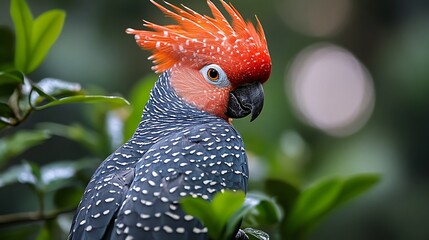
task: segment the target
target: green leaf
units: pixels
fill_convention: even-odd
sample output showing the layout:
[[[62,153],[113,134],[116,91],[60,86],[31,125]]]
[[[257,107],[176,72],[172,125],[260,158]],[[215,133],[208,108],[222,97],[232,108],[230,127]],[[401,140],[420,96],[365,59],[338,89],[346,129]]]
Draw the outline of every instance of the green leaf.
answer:
[[[7,84],[12,84],[16,85],[23,84],[24,80],[24,76],[23,75],[20,71],[15,70],[12,70],[8,71],[0,72],[0,85]]]
[[[259,227],[260,226],[266,225],[268,226],[280,223],[283,217],[283,213],[280,209],[280,208],[277,204],[273,199],[266,199],[268,200],[261,201],[261,203],[256,207],[255,211],[252,211],[251,214],[256,222],[257,222]],[[249,213],[248,216],[250,215]]]
[[[265,189],[268,194],[276,199],[276,202],[280,204],[286,216],[287,215],[291,212],[291,209],[296,200],[300,193],[299,189],[293,185],[283,180],[272,179],[268,179],[265,183]]]
[[[31,36],[32,32],[33,18],[30,10],[25,0],[12,0],[10,10],[16,33],[15,59],[15,67],[20,70],[26,73],[29,63],[29,57],[31,50]]]
[[[241,207],[229,220],[227,227],[227,231],[233,231],[239,221],[244,218],[246,222],[251,222],[250,225],[256,225],[261,226],[262,224],[269,225],[275,224],[280,222],[283,216],[282,212],[279,207],[273,199],[273,198],[261,193],[248,193],[245,199],[244,203]]]
[[[268,240],[270,239],[268,234],[260,230],[255,229],[251,228],[246,228],[243,230],[246,234],[250,235],[259,240]]]
[[[8,71],[0,72],[0,100],[5,102],[9,100],[11,96],[19,86],[24,83],[24,77],[22,73],[18,71],[14,70],[10,70]]]
[[[186,197],[185,197],[180,200],[180,203],[184,211],[188,214],[193,216],[197,218],[206,225],[206,227],[213,225],[212,222],[211,218],[215,217],[211,213],[212,209],[211,206],[209,202],[200,198]],[[212,230],[215,231],[219,231],[216,229]],[[211,231],[210,229],[209,232]]]
[[[332,178],[321,181],[306,189],[299,195],[292,209],[292,211],[285,223],[285,233],[287,237],[299,239],[318,223],[319,223],[322,218],[342,204],[349,200],[358,196],[372,187],[379,181],[379,176],[374,174],[360,174],[345,179],[341,178]]]
[[[181,199],[181,204],[185,212],[198,218],[207,227],[209,236],[213,239],[229,239],[236,229],[242,218],[252,213],[260,216],[263,215],[269,221],[278,223],[281,219],[282,214],[279,208],[271,198],[263,194],[249,193],[246,198],[243,192],[239,192],[225,191],[226,192],[216,194],[211,202],[198,198],[188,197]],[[261,237],[263,234],[261,230]]]
[[[32,84],[31,87],[36,93],[30,94],[30,99],[32,106],[36,105],[44,100],[51,101],[55,101],[57,96],[65,96],[80,95],[82,94],[81,85],[77,83],[72,83],[64,81],[57,79],[49,78],[45,78],[36,84]]]
[[[350,200],[354,198],[367,191],[376,185],[380,180],[380,176],[377,174],[359,174],[361,175],[356,175],[349,178],[345,180],[340,196],[337,199],[335,205],[337,206]]]
[[[243,192],[226,191],[223,193],[217,193],[211,202],[209,202],[200,198],[186,197],[180,200],[181,205],[185,212],[197,218],[207,227],[209,236],[213,239],[217,239],[221,240],[229,238],[235,229],[235,227],[228,231],[227,224],[238,224],[238,222],[232,223],[230,219],[240,208],[244,201],[245,196]]]
[[[64,23],[65,17],[65,12],[60,10],[52,10],[44,13],[35,19],[32,27],[31,44],[31,48],[28,66],[26,73],[34,71],[42,62],[46,56],[48,52],[59,36],[61,32]]]
[[[59,79],[51,78],[45,78],[41,80],[36,84],[45,94],[52,96],[69,95],[83,94],[82,93],[82,88],[80,84],[78,83],[64,81]]]
[[[2,125],[0,125],[0,129],[9,125],[13,125],[17,122],[16,117],[13,111],[8,104],[0,102],[0,123],[2,123]]]
[[[0,139],[0,167],[5,164],[7,160],[20,154],[32,147],[43,142],[46,139],[50,138],[46,131],[40,130],[33,131],[21,131],[11,136]]]
[[[27,74],[35,70],[42,62],[50,49],[55,42],[61,32],[65,18],[65,12],[60,10],[52,10],[44,13],[34,20],[33,19],[30,9],[24,0],[12,0],[11,7],[11,14],[15,26],[16,32],[15,61],[15,67]]]
[[[286,230],[288,235],[294,233],[302,234],[301,232],[307,231],[309,227],[313,224],[315,220],[320,218],[328,209],[330,209],[335,202],[341,191],[342,190],[343,182],[340,178],[333,178],[321,181],[306,189],[300,194],[286,222]]]
[[[32,89],[37,92],[31,95],[31,101],[33,108],[37,110],[41,110],[46,108],[64,104],[75,103],[105,103],[109,104],[113,108],[122,106],[129,105],[128,101],[121,97],[113,96],[89,95],[83,95],[80,84],[67,82],[57,79],[47,78],[42,80],[38,83],[32,85]],[[41,104],[43,100],[49,101],[47,103]],[[61,97],[59,96],[65,96],[58,99],[55,97]]]
[[[110,105],[113,107],[118,107],[126,105],[130,105],[128,101],[121,97],[115,96],[109,96],[89,95],[84,95],[80,96],[77,96],[65,97],[48,103],[43,105],[36,106],[35,109],[40,110],[55,106],[64,104],[77,103],[105,103]]]
[[[212,203],[211,203],[213,211],[214,211],[217,217],[217,221],[227,223],[229,220],[234,214],[236,212],[240,209],[243,204],[245,200],[245,196],[244,192],[239,191],[235,192],[229,191],[225,191],[224,193],[216,194],[213,199]],[[239,222],[237,221],[230,224],[235,224]]]

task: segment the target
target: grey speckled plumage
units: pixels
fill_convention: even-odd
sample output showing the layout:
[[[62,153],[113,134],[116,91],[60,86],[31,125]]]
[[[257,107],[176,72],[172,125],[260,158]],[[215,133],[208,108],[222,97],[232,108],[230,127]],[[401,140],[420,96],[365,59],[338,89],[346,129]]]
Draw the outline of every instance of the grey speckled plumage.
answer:
[[[160,76],[151,93],[151,97],[144,110],[142,120],[132,138],[108,157],[97,169],[87,187],[74,217],[69,239],[128,239],[152,239],[156,240],[173,239],[208,239],[207,230],[198,220],[184,213],[179,206],[179,199],[184,196],[196,196],[206,199],[211,199],[218,192],[226,189],[246,191],[248,176],[247,159],[241,137],[233,127],[224,120],[199,110],[180,99],[170,85],[168,70]]]

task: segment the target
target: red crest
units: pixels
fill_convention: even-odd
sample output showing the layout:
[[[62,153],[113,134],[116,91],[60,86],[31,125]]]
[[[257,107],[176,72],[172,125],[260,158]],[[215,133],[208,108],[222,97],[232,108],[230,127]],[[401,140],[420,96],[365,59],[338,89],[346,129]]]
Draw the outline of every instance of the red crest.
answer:
[[[257,18],[257,30],[251,22],[246,22],[233,6],[222,1],[221,3],[232,20],[231,25],[218,8],[210,0],[206,1],[214,17],[202,15],[183,5],[181,9],[165,1],[172,11],[151,0],[165,15],[175,20],[178,24],[162,26],[146,21],[144,26],[151,30],[141,30],[127,29],[127,33],[134,34],[139,46],[154,53],[148,58],[154,62],[153,70],[158,73],[177,65],[189,66],[198,69],[207,64],[215,63],[222,67],[227,74],[231,82],[238,85],[244,81],[258,80],[267,81],[271,71],[271,62],[263,29]]]

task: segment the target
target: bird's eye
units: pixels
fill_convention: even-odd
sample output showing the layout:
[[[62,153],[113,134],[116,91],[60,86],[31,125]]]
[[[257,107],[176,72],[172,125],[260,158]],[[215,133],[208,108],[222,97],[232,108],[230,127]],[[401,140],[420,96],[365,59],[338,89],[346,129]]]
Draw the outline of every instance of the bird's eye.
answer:
[[[219,73],[216,69],[212,68],[209,68],[207,72],[207,74],[208,78],[212,81],[218,81],[219,79]]]
[[[211,84],[215,85],[219,87],[225,87],[230,86],[230,83],[226,74],[220,66],[215,64],[210,64],[201,68],[200,72],[207,81]]]

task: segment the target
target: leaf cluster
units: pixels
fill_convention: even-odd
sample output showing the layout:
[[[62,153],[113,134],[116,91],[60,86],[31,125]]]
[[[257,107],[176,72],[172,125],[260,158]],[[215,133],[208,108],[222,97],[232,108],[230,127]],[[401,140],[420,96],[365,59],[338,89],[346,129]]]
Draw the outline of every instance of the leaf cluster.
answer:
[[[336,177],[321,180],[307,187],[301,189],[293,186],[282,180],[270,179],[266,181],[266,193],[248,193],[246,197],[243,192],[226,191],[216,194],[211,202],[200,198],[188,197],[181,199],[181,205],[185,211],[201,220],[207,228],[211,239],[229,240],[244,218],[243,226],[250,226],[243,230],[253,239],[269,239],[269,235],[262,230],[254,229],[255,226],[271,233],[277,239],[305,239],[309,232],[331,212],[348,201],[357,197],[373,187],[379,180],[379,176],[375,174],[359,174],[345,178]]]
[[[10,11],[15,29],[15,37],[11,30],[2,25],[0,33],[2,40],[0,47],[0,52],[5,53],[0,60],[0,129],[10,126],[17,126],[27,118],[31,112],[41,110],[59,105],[73,103],[93,103],[100,102],[107,103],[115,107],[122,106],[128,104],[126,100],[120,97],[113,96],[87,95],[79,84],[51,78],[46,78],[39,81],[35,82],[29,78],[29,74],[35,70],[43,61],[60,34],[64,23],[66,14],[61,10],[51,10],[43,13],[36,18],[34,18],[25,0],[12,0]],[[11,51],[10,48],[15,45],[15,51]]]
[[[49,10],[35,18],[25,0],[11,0],[10,13],[14,26],[14,31],[5,26],[0,26],[0,131],[4,133],[11,132],[0,139],[0,190],[18,185],[27,186],[36,198],[38,208],[31,212],[15,212],[0,216],[0,226],[32,222],[43,222],[42,228],[33,229],[34,225],[25,231],[26,225],[16,231],[4,231],[0,234],[0,238],[5,239],[17,237],[24,238],[31,236],[41,239],[63,238],[67,229],[61,229],[58,219],[65,213],[74,211],[90,175],[102,158],[115,147],[110,141],[105,141],[110,129],[107,122],[109,118],[118,118],[120,109],[127,109],[128,101],[121,97],[116,96],[94,95],[88,94],[80,84],[48,77],[35,81],[31,79],[31,73],[39,67],[58,38],[62,30],[66,15],[62,10]],[[20,124],[26,121],[30,114],[61,105],[74,103],[102,103],[93,106],[96,119],[94,122],[95,130],[90,130],[78,124],[68,126],[56,123],[40,123],[33,129],[24,130],[17,128]],[[90,152],[92,156],[77,160],[61,160],[41,166],[38,159],[27,160],[19,158],[22,154],[34,147],[44,143],[55,136],[63,137],[79,143]],[[103,119],[105,123],[99,124],[98,119]]]

